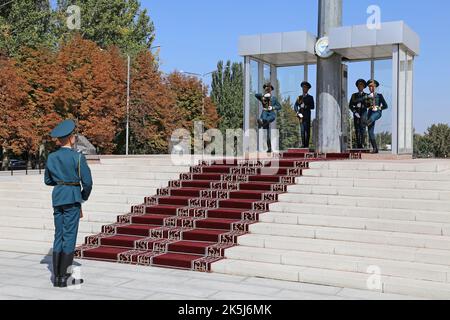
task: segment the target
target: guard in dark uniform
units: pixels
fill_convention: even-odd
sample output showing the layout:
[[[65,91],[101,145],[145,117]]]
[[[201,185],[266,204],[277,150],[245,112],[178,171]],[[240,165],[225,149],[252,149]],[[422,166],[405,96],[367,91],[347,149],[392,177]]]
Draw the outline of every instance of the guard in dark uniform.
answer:
[[[310,143],[311,125],[311,111],[315,109],[315,104],[313,96],[309,95],[309,91],[312,87],[310,83],[305,81],[301,83],[301,87],[303,92],[301,96],[299,96],[294,106],[294,109],[298,116],[300,120],[300,125],[302,141],[302,148],[309,148]]]
[[[54,187],[52,195],[52,203],[54,210],[55,235],[53,247],[53,261],[54,287],[66,287],[69,285],[84,283],[82,279],[72,279],[69,268],[72,266],[78,230],[79,221],[82,216],[81,204],[89,199],[93,184],[90,168],[88,166],[85,156],[73,149],[76,139],[74,132],[76,126],[74,121],[67,120],[60,123],[51,133],[51,138],[57,138],[62,148],[52,153],[48,157],[45,170],[45,184]]]
[[[266,130],[267,134],[267,140],[268,152],[271,153],[272,151],[271,138],[270,127],[272,123],[276,120],[276,111],[280,111],[282,107],[281,106],[276,97],[272,95],[272,91],[274,91],[274,87],[273,87],[270,82],[264,85],[263,88],[266,94],[256,94],[255,97],[261,102],[263,106],[263,110],[261,114],[260,119],[258,119],[258,128],[260,129],[262,128]]]
[[[368,116],[367,124],[369,135],[370,141],[373,148],[372,153],[379,153],[375,133],[375,126],[376,122],[382,117],[382,111],[388,109],[388,105],[385,100],[382,94],[377,93],[376,90],[380,85],[378,81],[374,80],[368,80],[367,84],[369,88],[370,92],[366,99],[366,106],[368,110]]]
[[[367,93],[364,92],[364,89],[367,88],[367,82],[363,79],[359,79],[356,83],[356,87],[358,88],[358,92],[353,94],[349,103],[349,107],[352,112],[354,116],[354,124],[356,137],[357,149],[363,149],[365,144],[367,115],[367,109],[365,101],[367,97]]]

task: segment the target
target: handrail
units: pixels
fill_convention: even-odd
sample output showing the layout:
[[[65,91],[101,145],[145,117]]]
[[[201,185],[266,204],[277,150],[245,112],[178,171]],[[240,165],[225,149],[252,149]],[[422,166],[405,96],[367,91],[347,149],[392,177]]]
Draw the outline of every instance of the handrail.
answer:
[[[28,164],[25,168],[26,169],[18,170],[13,168],[9,168],[1,171],[5,171],[5,172],[9,171],[11,176],[14,176],[14,172],[24,172],[25,170],[25,175],[28,175],[29,173],[29,171],[38,171],[38,174],[41,175],[42,173],[43,166],[42,166],[40,161],[39,163],[38,161],[37,166],[38,164],[37,169],[33,169],[29,170],[28,168]]]

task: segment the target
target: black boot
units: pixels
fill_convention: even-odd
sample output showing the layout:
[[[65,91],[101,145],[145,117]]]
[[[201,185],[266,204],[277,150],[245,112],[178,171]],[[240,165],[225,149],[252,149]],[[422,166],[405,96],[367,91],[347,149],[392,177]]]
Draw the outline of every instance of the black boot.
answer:
[[[262,120],[260,119],[257,120],[258,128],[259,129],[261,129],[262,128],[264,124]]]
[[[378,154],[379,152],[378,147],[376,141],[376,140],[372,141],[371,142],[373,148],[373,151],[370,153],[374,154]]]
[[[53,260],[52,258],[53,266],[53,283],[54,287],[60,287],[62,279],[61,278],[60,271],[61,253],[57,252],[53,252]]]
[[[69,274],[69,269],[72,265],[74,257],[74,252],[67,254],[63,252],[61,255],[60,270],[61,280],[60,287],[65,287],[73,285],[78,285],[84,283],[84,279],[75,279],[71,278],[72,274],[70,272]]]
[[[272,149],[271,138],[272,137],[268,136],[267,141],[268,153],[272,153]]]

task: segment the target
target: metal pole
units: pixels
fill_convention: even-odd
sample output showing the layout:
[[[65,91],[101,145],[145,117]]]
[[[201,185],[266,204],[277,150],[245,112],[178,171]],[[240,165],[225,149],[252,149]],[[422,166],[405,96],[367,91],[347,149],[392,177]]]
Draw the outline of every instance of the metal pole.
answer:
[[[130,68],[131,60],[129,55],[128,54],[127,75],[127,109],[126,114],[127,112],[126,129],[126,155],[129,155],[129,114],[130,94]]]

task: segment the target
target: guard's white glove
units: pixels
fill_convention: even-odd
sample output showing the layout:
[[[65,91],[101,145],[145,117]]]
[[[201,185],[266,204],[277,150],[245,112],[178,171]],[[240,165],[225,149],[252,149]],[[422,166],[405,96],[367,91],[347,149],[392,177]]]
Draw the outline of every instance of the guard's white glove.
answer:
[[[302,119],[304,118],[303,114],[299,113],[298,112],[298,116],[301,120]]]
[[[355,115],[354,113],[355,117],[357,117],[359,120],[361,117],[359,113],[355,113]]]

